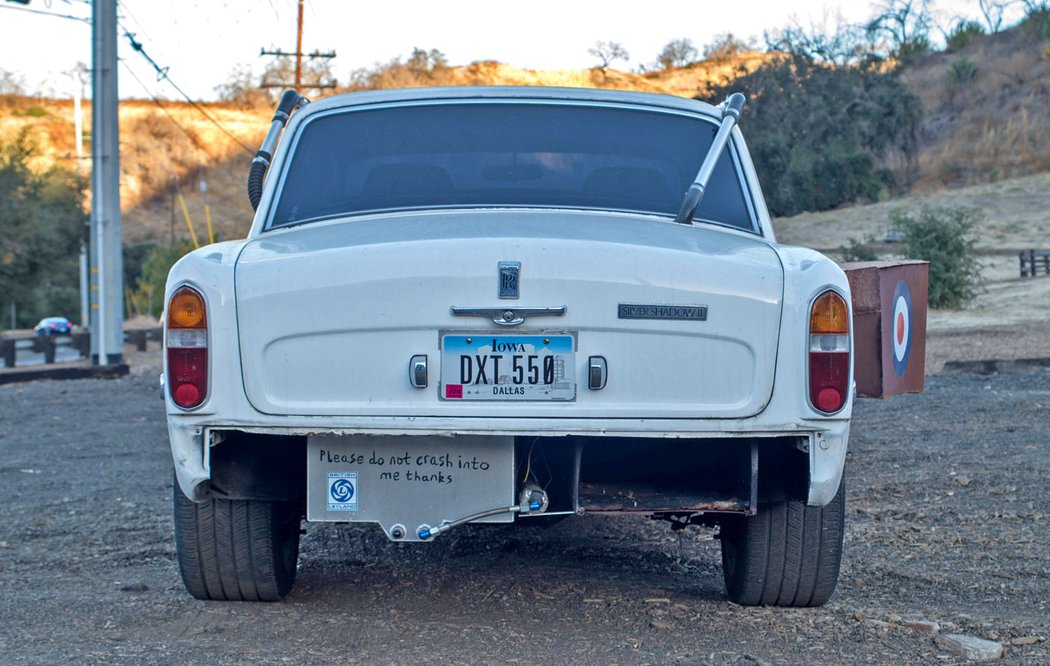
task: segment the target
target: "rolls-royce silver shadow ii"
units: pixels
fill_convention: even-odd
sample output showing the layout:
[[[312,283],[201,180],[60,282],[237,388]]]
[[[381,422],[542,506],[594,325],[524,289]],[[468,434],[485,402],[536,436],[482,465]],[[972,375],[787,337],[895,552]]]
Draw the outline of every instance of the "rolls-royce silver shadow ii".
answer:
[[[302,520],[370,524],[391,540],[424,545],[467,523],[545,523],[629,512],[664,520],[673,528],[717,527],[728,598],[745,605],[814,606],[826,603],[836,586],[843,538],[843,471],[853,398],[850,292],[843,270],[816,251],[778,245],[738,120],[745,99],[735,94],[719,106],[667,96],[593,90],[493,87],[362,92],[310,102],[286,92],[249,173],[248,194],[256,212],[247,238],[203,247],[182,258],[171,271],[165,297],[165,401],[177,482],[174,491],[178,561],[188,592],[203,599],[276,600],[294,583]]]

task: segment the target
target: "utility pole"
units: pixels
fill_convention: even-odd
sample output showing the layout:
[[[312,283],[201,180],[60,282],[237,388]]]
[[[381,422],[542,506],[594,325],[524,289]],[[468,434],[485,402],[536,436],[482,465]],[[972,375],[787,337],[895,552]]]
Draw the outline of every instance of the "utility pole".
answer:
[[[106,365],[121,363],[123,359],[123,273],[121,216],[119,194],[119,155],[117,65],[117,0],[94,0],[92,8],[93,63],[92,68],[92,176],[91,249],[94,302],[92,306],[91,327],[92,358],[95,364]]]
[[[295,91],[301,92],[302,72],[302,34],[303,18],[304,0],[298,0],[297,44],[296,49]]]
[[[84,66],[79,62],[77,66],[71,74],[74,97],[75,152],[76,160],[76,169],[78,176],[82,177],[84,172],[82,100],[84,91]],[[83,327],[90,327],[90,279],[87,240],[82,236],[79,258],[79,273],[81,313],[79,324]]]
[[[311,59],[324,59],[329,60],[336,57],[335,50],[324,53],[315,50],[312,54],[304,54],[302,47],[303,31],[304,0],[298,0],[298,14],[296,48],[295,53],[289,53],[279,50],[270,50],[260,49],[260,56],[274,56],[278,57],[295,56],[295,68],[294,89],[301,93],[303,87],[302,80],[302,61],[304,55]],[[313,84],[305,87],[316,89],[332,88],[336,87],[336,83],[332,81],[325,82],[319,80]],[[291,84],[284,82],[269,82],[263,81],[260,87],[265,88],[288,88]]]

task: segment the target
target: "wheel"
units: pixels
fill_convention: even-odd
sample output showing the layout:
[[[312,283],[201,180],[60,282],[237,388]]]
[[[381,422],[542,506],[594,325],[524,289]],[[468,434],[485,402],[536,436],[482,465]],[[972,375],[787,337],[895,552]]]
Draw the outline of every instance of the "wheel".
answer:
[[[293,502],[212,499],[203,503],[196,503],[186,497],[175,482],[174,491],[174,513],[176,548],[181,575],[186,588],[195,598],[209,600],[278,601],[291,589],[295,576],[299,545],[300,513]]]
[[[845,490],[843,481],[831,502],[825,507],[812,507],[797,499],[781,498],[760,502],[757,515],[748,517],[735,516],[721,523],[721,534],[723,574],[728,595],[733,602],[748,606],[815,607],[825,604],[834,592],[840,568],[844,529],[844,506]]]

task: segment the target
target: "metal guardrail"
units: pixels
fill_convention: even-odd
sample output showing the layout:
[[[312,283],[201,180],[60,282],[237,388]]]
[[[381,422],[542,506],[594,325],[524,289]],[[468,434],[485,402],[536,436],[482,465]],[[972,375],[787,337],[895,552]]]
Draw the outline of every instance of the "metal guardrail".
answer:
[[[91,352],[90,333],[80,332],[66,335],[41,335],[25,334],[0,339],[0,356],[3,360],[3,366],[7,368],[16,367],[18,352],[44,353],[44,364],[55,364],[58,349],[69,349],[77,351],[77,359],[88,357]],[[124,330],[124,342],[135,346],[138,351],[147,351],[149,342],[153,341],[159,344],[162,340],[162,328],[156,328]]]
[[[1023,251],[1019,252],[1020,273],[1020,277],[1038,276],[1041,270],[1043,275],[1050,275],[1050,250],[1041,251],[1033,250]]]

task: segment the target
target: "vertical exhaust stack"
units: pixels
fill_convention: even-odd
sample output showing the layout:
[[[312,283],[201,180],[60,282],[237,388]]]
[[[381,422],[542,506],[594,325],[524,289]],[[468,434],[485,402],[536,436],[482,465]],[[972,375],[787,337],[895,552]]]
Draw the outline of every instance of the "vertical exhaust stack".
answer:
[[[262,193],[264,180],[282,131],[293,112],[310,101],[295,90],[288,90],[283,93],[273,117],[270,128],[259,150],[253,159],[249,173],[247,185],[249,199],[253,210],[257,209]]]

